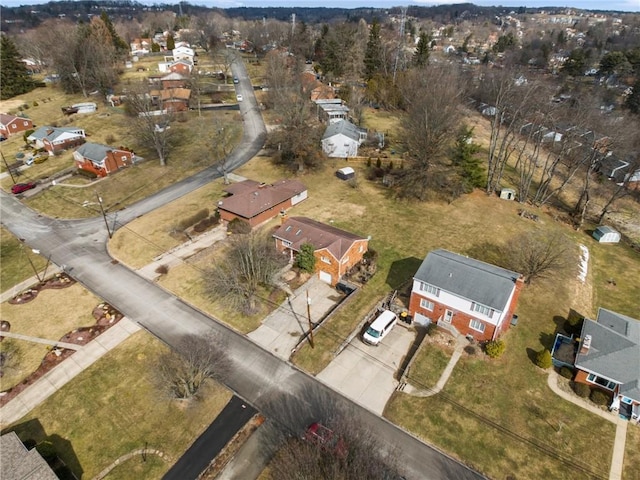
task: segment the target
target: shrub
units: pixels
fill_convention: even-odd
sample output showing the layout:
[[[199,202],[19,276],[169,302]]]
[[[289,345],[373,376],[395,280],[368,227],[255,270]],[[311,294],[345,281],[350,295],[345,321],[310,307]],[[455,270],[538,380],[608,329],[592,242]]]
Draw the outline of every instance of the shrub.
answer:
[[[372,158],[368,157],[366,162],[366,166],[369,167],[371,167],[372,164],[371,159]]]
[[[97,178],[97,174],[93,172],[82,169],[77,169],[75,172],[75,174],[86,177],[92,179],[93,179]]]
[[[587,398],[589,397],[591,392],[591,388],[586,384],[582,383],[574,382],[572,386],[572,387],[574,391],[579,397],[583,398]]]
[[[301,247],[300,251],[296,258],[296,265],[302,270],[310,273],[315,271],[316,263],[316,258],[314,254],[315,250],[314,246],[309,243],[304,243]]]
[[[116,139],[114,135],[110,134],[105,137],[105,141],[108,145],[116,143]]]
[[[607,406],[611,401],[610,396],[606,393],[602,391],[597,389],[593,389],[589,396],[590,400],[597,405],[603,406]]]
[[[381,169],[382,165],[382,162],[380,158],[378,157],[376,160],[376,167],[377,169]]]
[[[198,211],[193,215],[182,220],[178,224],[177,229],[182,230],[186,230],[193,225],[208,217],[209,215],[209,209],[205,208]]]
[[[39,105],[37,101],[34,101],[33,103],[33,107],[38,107]]]
[[[580,335],[582,329],[584,318],[574,312],[571,312],[566,321],[564,325],[565,330],[570,334],[576,335]]]
[[[168,266],[163,264],[164,265],[160,265],[155,269],[155,273],[162,274],[167,274],[169,270]]]
[[[193,230],[197,233],[203,232],[212,226],[218,224],[220,218],[214,214],[206,218],[201,220],[196,224],[194,225]]]
[[[485,347],[485,351],[490,358],[497,358],[501,356],[504,352],[506,348],[506,345],[503,340],[494,340],[486,343]]]
[[[545,348],[538,352],[536,356],[536,365],[543,369],[549,369],[552,365],[552,359],[551,354],[549,350]]]
[[[236,218],[229,222],[227,227],[228,231],[235,234],[246,234],[250,233],[252,229],[249,223],[239,218]]]
[[[47,463],[51,463],[57,458],[57,454],[55,448],[51,442],[47,441],[43,441],[36,446],[36,449],[43,458]]]
[[[388,166],[388,170],[390,171],[393,170],[393,161],[390,161]]]
[[[430,322],[430,323],[426,325],[426,334],[429,336],[434,336],[437,331],[437,324],[433,322]]]
[[[475,346],[473,345],[469,345],[464,347],[464,352],[468,354],[469,355],[475,355],[477,354],[477,350]]]
[[[559,374],[563,377],[568,379],[572,379],[573,377],[573,371],[571,368],[564,366],[560,368]]]

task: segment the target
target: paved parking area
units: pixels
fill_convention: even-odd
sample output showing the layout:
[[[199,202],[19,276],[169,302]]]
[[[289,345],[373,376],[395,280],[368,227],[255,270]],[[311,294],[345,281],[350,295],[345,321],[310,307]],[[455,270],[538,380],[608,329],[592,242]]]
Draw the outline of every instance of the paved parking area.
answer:
[[[353,338],[349,345],[321,372],[316,377],[346,396],[368,409],[378,414],[382,413],[387,402],[399,382],[394,378],[404,358],[415,339],[416,332],[405,327],[398,323],[393,329],[383,340],[379,346],[370,346],[363,343],[359,335]]]

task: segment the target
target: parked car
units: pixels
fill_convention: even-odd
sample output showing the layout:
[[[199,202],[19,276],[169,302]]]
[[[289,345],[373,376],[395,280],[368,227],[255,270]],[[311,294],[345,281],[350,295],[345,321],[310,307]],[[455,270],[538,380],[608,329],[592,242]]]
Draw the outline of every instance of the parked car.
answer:
[[[239,83],[239,79],[237,77],[233,77],[233,82],[234,84],[238,84]]]
[[[239,95],[236,95],[237,101],[240,102],[243,100],[243,96],[241,94],[237,94]]]
[[[12,186],[10,191],[14,194],[19,194],[34,188],[37,186],[34,182],[30,182],[28,183],[18,183]]]
[[[335,452],[337,454],[343,456],[347,454],[347,449],[343,439],[334,434],[332,430],[318,422],[315,422],[308,426],[302,438],[304,440],[314,444],[323,449]]]
[[[396,314],[389,310],[384,310],[372,323],[364,333],[362,339],[365,343],[376,346],[379,345],[382,340],[391,330],[397,322],[398,318]]]

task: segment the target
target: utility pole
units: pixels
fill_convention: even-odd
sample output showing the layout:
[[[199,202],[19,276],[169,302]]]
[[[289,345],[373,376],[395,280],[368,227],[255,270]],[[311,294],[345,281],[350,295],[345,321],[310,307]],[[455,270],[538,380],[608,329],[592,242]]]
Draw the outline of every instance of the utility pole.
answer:
[[[46,279],[46,275],[48,268],[50,264],[51,258],[51,254],[49,254],[47,258],[47,263],[46,261],[45,267],[43,273],[41,283],[42,281],[43,284]],[[40,250],[36,249],[32,249],[32,252],[38,255],[40,255]]]
[[[13,173],[9,166],[3,153],[1,151],[0,154],[2,157],[4,163],[11,177],[14,184],[16,184],[16,181],[13,175]]]
[[[42,284],[44,279],[41,279],[41,278],[35,265],[29,255],[24,248],[24,239],[20,239],[22,243],[23,249],[24,252],[25,250],[25,255],[36,277],[39,283]],[[38,250],[32,249],[32,253],[33,252],[37,254],[41,253]]]
[[[311,300],[309,297],[308,290],[306,291],[307,307],[307,312],[309,327],[309,342],[311,347],[314,348],[313,331],[313,325],[311,319],[310,310]]]
[[[112,233],[109,226],[105,211],[103,206],[103,202],[102,198],[96,191],[96,195],[105,224],[105,225],[107,229],[108,235],[111,240],[112,237]]]
[[[399,44],[396,52],[396,56],[394,64],[393,75],[393,82],[395,85],[398,65],[400,54],[404,46],[404,35],[406,18],[407,6],[401,8],[402,15],[399,34],[400,35]]]

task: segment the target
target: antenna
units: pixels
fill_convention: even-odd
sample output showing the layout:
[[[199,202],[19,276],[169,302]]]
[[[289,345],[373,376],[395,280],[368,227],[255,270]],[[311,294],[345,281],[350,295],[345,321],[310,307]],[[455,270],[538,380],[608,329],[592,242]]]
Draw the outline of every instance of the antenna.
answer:
[[[404,33],[406,18],[407,7],[403,6],[401,9],[402,14],[400,28],[399,32],[400,38],[397,50],[394,64],[393,77],[393,82],[395,85],[398,64],[401,50],[403,49],[404,43]]]

